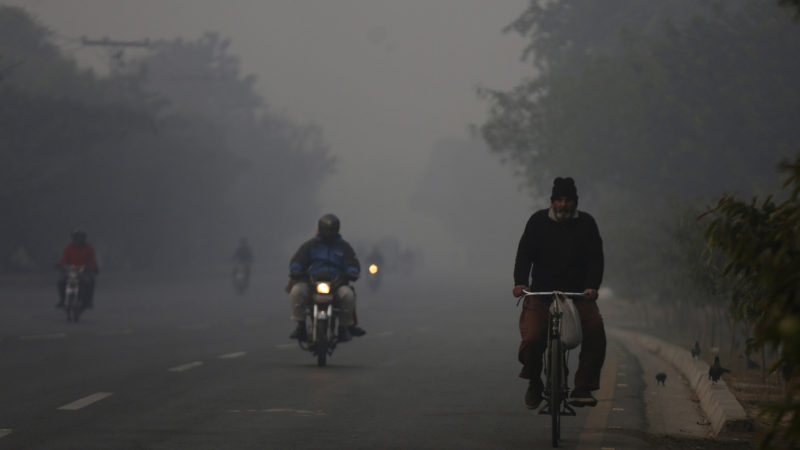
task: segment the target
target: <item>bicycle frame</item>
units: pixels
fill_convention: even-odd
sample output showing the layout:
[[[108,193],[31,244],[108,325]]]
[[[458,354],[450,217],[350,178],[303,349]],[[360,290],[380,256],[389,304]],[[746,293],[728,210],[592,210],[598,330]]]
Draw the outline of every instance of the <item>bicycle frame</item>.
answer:
[[[545,406],[539,410],[539,414],[550,415],[552,424],[552,441],[553,447],[557,447],[560,439],[560,416],[576,416],[576,412],[567,402],[567,397],[569,392],[568,379],[567,353],[561,340],[561,323],[562,313],[558,308],[558,303],[553,301],[554,309],[550,309],[548,326],[547,342],[544,365],[547,378],[543,395],[546,402]],[[554,298],[558,296],[584,296],[584,293],[574,293],[554,291],[540,292],[531,292],[523,290],[524,296],[550,296]]]

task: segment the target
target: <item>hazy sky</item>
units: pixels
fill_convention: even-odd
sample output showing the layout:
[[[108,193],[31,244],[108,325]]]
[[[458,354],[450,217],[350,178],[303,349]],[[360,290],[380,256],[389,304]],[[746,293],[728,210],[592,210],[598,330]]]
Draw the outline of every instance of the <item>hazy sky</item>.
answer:
[[[408,208],[409,196],[428,163],[433,144],[441,138],[466,136],[466,125],[483,121],[486,106],[475,97],[474,87],[478,84],[507,89],[533,70],[518,60],[526,41],[514,34],[503,35],[502,28],[523,11],[529,0],[307,0],[0,0],[1,3],[23,6],[56,33],[56,42],[82,61],[104,64],[108,55],[101,49],[80,47],[79,37],[126,39],[198,38],[206,31],[216,31],[232,39],[231,51],[242,58],[244,72],[257,75],[259,90],[275,110],[283,111],[297,121],[318,123],[338,160],[338,171],[327,184],[323,198],[326,209],[342,216],[345,235],[364,238],[396,235],[413,244],[427,246],[445,232],[436,220]],[[529,207],[529,200],[517,191],[510,176],[497,180],[498,201],[507,205],[509,212]],[[521,212],[512,227],[521,230],[527,215]],[[490,154],[485,161],[495,165]]]

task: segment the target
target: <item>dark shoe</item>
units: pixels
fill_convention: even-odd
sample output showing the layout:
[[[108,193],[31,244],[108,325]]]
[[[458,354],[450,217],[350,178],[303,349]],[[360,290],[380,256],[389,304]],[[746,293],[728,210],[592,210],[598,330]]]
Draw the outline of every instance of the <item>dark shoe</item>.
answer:
[[[307,341],[307,333],[306,326],[305,322],[297,322],[297,325],[294,331],[290,335],[290,339],[296,339],[302,342]]]
[[[578,407],[582,407],[586,406],[593,407],[597,405],[597,399],[592,396],[591,391],[585,388],[575,388],[571,393],[568,398],[568,403],[573,406]]]
[[[352,325],[348,327],[349,334],[355,337],[360,337],[366,334],[366,331],[356,325]]]
[[[525,394],[524,401],[525,406],[529,409],[534,409],[538,408],[543,400],[542,392],[543,390],[541,385],[537,385],[533,383],[530,383],[527,390]]]
[[[344,326],[340,326],[338,329],[338,341],[341,342],[347,342],[351,340],[352,338],[349,329],[349,327]]]

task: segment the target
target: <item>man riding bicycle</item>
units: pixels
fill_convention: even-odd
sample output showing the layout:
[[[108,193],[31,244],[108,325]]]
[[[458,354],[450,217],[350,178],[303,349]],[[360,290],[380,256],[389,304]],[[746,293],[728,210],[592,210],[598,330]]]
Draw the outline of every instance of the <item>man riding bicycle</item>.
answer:
[[[590,392],[599,389],[599,379],[605,356],[606,342],[603,321],[596,303],[603,273],[604,262],[601,237],[595,221],[591,215],[577,209],[577,191],[573,178],[558,178],[554,180],[550,208],[538,211],[529,218],[518,246],[514,271],[515,285],[513,295],[520,298],[526,288],[535,291],[585,292],[585,297],[573,299],[580,317],[583,337],[579,358],[579,366],[575,376],[575,386],[567,401],[574,406],[595,406],[597,401]],[[519,323],[522,340],[519,348],[518,357],[523,366],[519,376],[530,381],[525,396],[525,405],[530,409],[536,409],[542,402],[543,384],[541,378],[543,354],[546,348],[550,297],[525,297]]]

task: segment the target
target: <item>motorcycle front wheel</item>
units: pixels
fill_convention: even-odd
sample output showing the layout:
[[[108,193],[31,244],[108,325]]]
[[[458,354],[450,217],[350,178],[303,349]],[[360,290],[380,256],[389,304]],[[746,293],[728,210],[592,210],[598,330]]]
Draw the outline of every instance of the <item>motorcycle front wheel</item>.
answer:
[[[65,307],[65,311],[67,316],[67,321],[69,322],[73,321],[77,321],[77,313],[78,299],[77,294],[72,293],[67,295]]]
[[[328,320],[321,319],[316,322],[316,339],[315,346],[317,350],[317,363],[319,367],[324,367],[326,364],[328,344]]]

